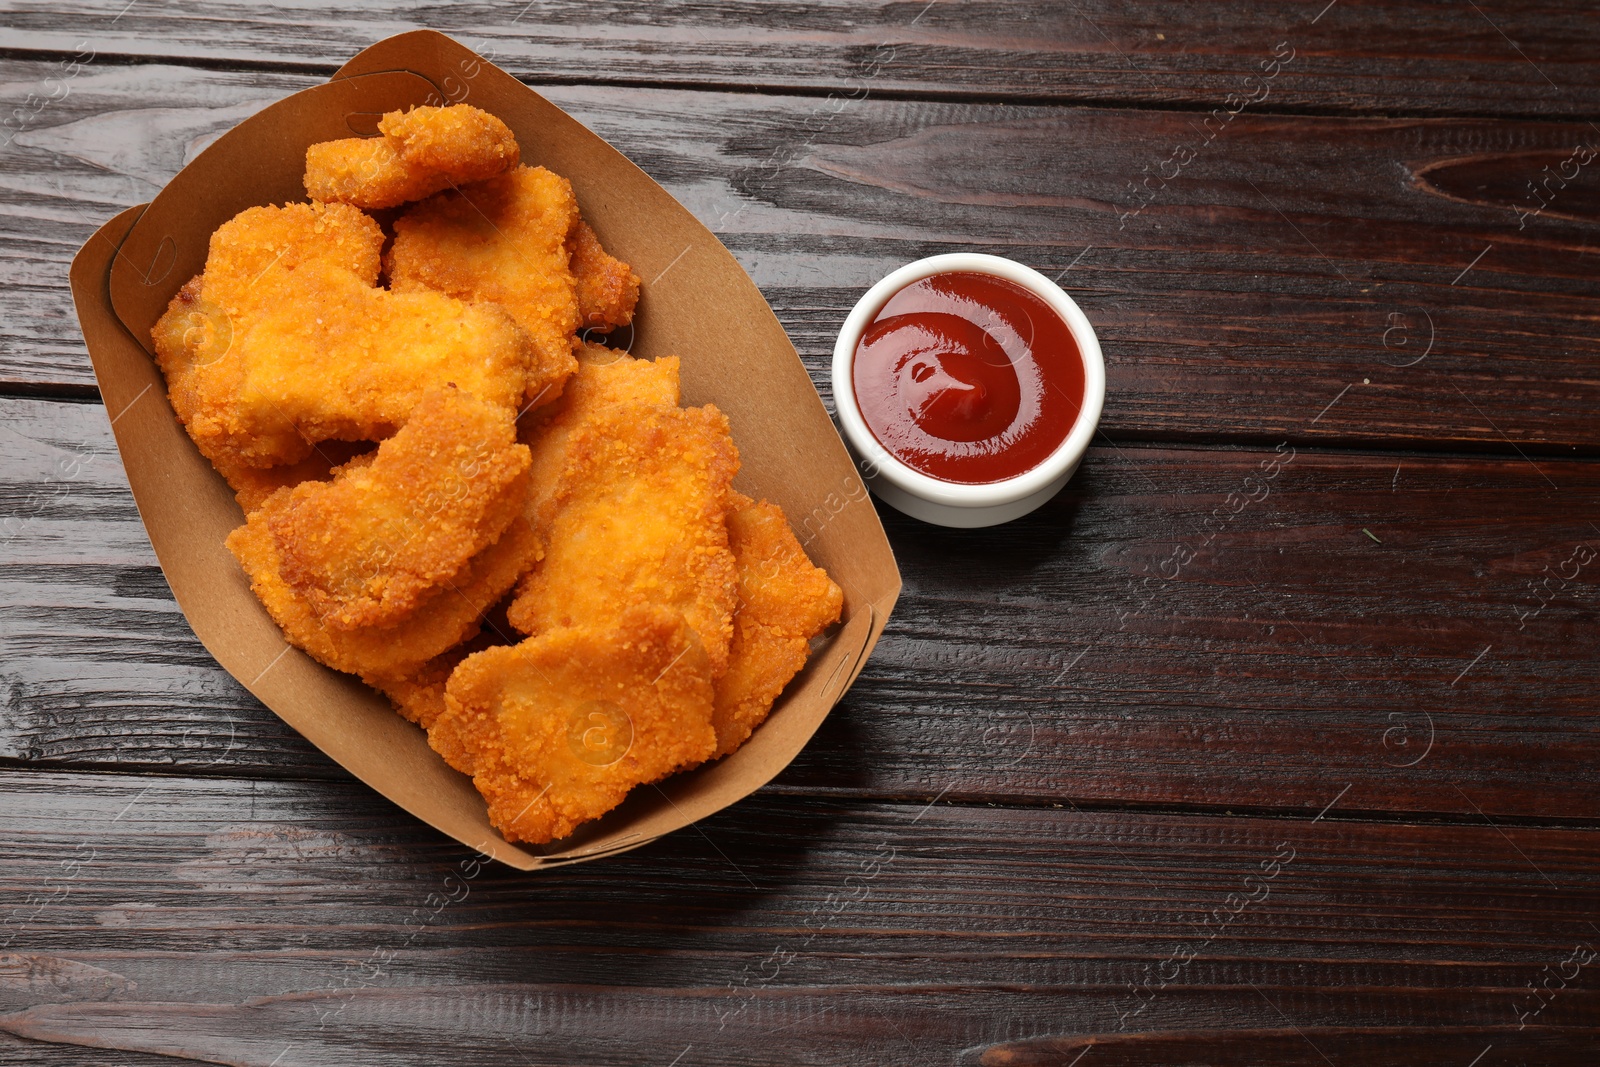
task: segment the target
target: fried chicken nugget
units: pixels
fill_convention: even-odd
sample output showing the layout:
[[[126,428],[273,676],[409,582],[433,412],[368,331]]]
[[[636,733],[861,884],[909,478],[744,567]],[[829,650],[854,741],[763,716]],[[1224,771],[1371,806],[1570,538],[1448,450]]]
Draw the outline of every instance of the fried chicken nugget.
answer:
[[[278,547],[281,577],[329,627],[339,630],[396,624],[496,539],[526,505],[530,451],[515,440],[514,413],[449,387],[423,396],[403,428],[379,446],[372,461],[339,471],[330,483],[313,482],[294,487],[264,520]]]
[[[379,689],[419,675],[428,663],[479,632],[484,614],[506,594],[529,558],[537,556],[538,538],[524,518],[517,517],[494,544],[475,557],[465,569],[423,603],[419,610],[395,625],[336,630],[324,625],[305,598],[298,596],[281,577],[278,548],[265,521],[287,494],[287,490],[269,498],[248,522],[231,533],[226,544],[243,566],[255,593],[292,644],[333,669],[355,674]]]
[[[579,307],[566,239],[577,218],[577,205],[569,181],[541,167],[520,166],[505,174],[461,189],[441,193],[415,205],[394,221],[395,238],[388,257],[389,284],[396,293],[438,292],[466,300],[492,302],[504,307],[532,339],[534,352],[526,384],[526,404],[533,405],[553,401],[576,368],[571,339],[579,324]]]
[[[270,468],[309,459],[317,442],[379,440],[399,429],[424,393],[452,382],[486,402],[518,410],[527,381],[530,341],[504,310],[491,304],[471,305],[434,292],[392,293],[375,287],[383,236],[373,219],[344,204],[293,204],[247,209],[213,233],[205,272],[182,288],[152,332],[175,412],[203,453],[219,466]]]
[[[726,671],[738,577],[724,518],[731,481],[740,466],[725,416],[712,405],[691,409],[616,406],[600,412],[570,433],[567,463],[552,501],[553,515],[544,536],[545,557],[521,582],[507,615],[512,626],[529,635],[576,624],[603,625],[631,607],[650,604],[681,613],[700,637],[714,678]]]
[[[640,360],[598,345],[583,345],[578,349],[579,367],[558,401],[539,415],[523,420],[522,440],[530,446],[533,456],[530,498],[527,513],[536,530],[545,530],[554,514],[553,500],[568,460],[571,432],[605,412],[620,409],[637,410],[656,407],[677,407],[680,399],[678,357],[663,357],[654,361]]]
[[[706,760],[716,745],[711,722],[712,681],[699,639],[680,615],[656,607],[624,612],[613,624],[557,628],[513,647],[490,649],[467,658],[450,676],[443,710],[429,731],[429,743],[455,768],[471,775],[488,804],[491,823],[509,840],[544,844],[615,808],[633,786],[650,782]]]
[[[444,107],[423,107],[386,113],[378,124],[381,137],[341,139],[312,145],[307,151],[304,184],[312,200],[341,203],[367,209],[387,208],[423,198],[452,186],[482,180],[502,173],[518,164],[521,155],[515,137],[503,121],[477,108],[462,104]]]
[[[766,717],[778,695],[804,665],[810,654],[809,640],[840,618],[844,593],[823,570],[812,565],[779,507],[766,501],[758,503],[735,491],[731,496],[727,520],[729,539],[739,573],[739,605],[735,615],[728,670],[715,684],[713,723],[718,738],[714,759],[735,751]]]
[[[580,325],[605,331],[631,323],[639,295],[640,279],[628,264],[610,255],[601,245],[593,229],[580,216],[567,238],[570,265],[575,279]]]

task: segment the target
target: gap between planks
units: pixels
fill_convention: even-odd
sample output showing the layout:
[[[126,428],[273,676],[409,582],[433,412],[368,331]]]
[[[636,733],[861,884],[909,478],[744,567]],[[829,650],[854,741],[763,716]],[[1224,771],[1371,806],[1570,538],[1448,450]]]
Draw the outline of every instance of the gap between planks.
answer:
[[[1057,93],[891,88],[873,88],[868,95],[881,100],[949,104],[1007,105],[1087,110],[1168,112],[1204,115],[1223,105],[1221,100],[1196,102],[1165,98],[1104,95],[1070,97]],[[819,85],[706,81],[696,79],[606,78],[532,74],[507,70],[522,83],[536,89],[542,86],[566,86],[717,93],[732,95],[830,99],[836,93],[856,92],[860,87],[843,83]],[[1250,105],[1251,113],[1265,116],[1410,121],[1437,119],[1587,125],[1600,124],[1600,115],[1536,112],[1492,112],[1470,109],[1414,109],[1287,106],[1264,102]],[[97,54],[94,62],[111,66],[174,66],[226,73],[260,73],[330,77],[340,64],[193,56],[165,56],[107,52]],[[55,62],[75,60],[77,53],[65,50],[0,47],[0,61]]]
[[[1485,816],[1476,812],[1411,811],[1363,808],[1344,801],[1345,793],[1339,795],[1340,802],[1315,813],[1309,808],[1228,804],[1181,804],[1112,800],[1088,800],[942,791],[936,795],[889,794],[829,787],[788,786],[774,782],[743,799],[763,795],[886,808],[906,807],[926,811],[936,806],[969,809],[1034,810],[1055,809],[1077,815],[1106,814],[1289,822],[1316,821],[1382,825],[1483,827],[1577,831],[1600,831],[1600,819],[1505,815]],[[360,781],[344,772],[322,776],[257,771],[250,773],[131,764],[68,763],[52,760],[31,761],[15,757],[0,757],[0,773],[49,774],[87,778],[168,779],[178,782],[264,782],[290,784],[330,783],[345,787],[362,787]]]

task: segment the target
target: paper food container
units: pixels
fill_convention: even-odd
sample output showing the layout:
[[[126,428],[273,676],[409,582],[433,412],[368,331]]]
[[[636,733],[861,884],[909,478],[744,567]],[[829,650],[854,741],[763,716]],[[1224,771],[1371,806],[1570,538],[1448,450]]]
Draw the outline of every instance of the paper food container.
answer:
[[[71,285],[81,325],[133,493],[166,579],[195,633],[225,669],[293,728],[374,789],[444,833],[516,868],[530,869],[616,854],[708,816],[760,788],[792,760],[859,673],[886,622],[901,586],[893,555],[867,494],[793,347],[755,285],[720,241],[662,188],[603,140],[508,74],[441,34],[421,30],[389,38],[361,52],[328,81],[267,107],[223,136],[180,172],[151,203],[126,210],[97,230],[72,262]],[[620,808],[548,847],[513,846],[493,830],[475,787],[430,749],[423,734],[357,679],[325,668],[286,643],[223,541],[244,519],[225,482],[196,449],[176,419],[152,354],[151,327],[183,283],[203,268],[210,233],[245,207],[302,200],[305,149],[314,142],[375,132],[379,116],[398,107],[466,101],[502,118],[516,132],[525,162],[544,165],[571,180],[584,215],[606,246],[645,279],[635,324],[634,356],[680,356],[685,405],[713,402],[729,417],[744,462],[736,487],[782,505],[811,557],[845,590],[844,618],[747,743],[731,757],[635,790]]]

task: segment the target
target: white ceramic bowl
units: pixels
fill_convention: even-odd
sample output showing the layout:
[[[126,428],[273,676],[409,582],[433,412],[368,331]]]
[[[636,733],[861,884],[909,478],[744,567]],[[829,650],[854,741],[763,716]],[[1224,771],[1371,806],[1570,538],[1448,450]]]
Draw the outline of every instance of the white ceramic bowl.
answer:
[[[842,432],[868,487],[893,508],[926,522],[950,527],[971,528],[997,525],[1026,515],[1050,500],[1074,473],[1098,425],[1105,394],[1104,362],[1096,333],[1076,303],[1058,286],[1034,269],[1005,258],[977,253],[953,253],[921,259],[895,270],[868,290],[847,317],[836,342],[832,370],[833,391]],[[892,296],[913,282],[946,272],[976,272],[1012,281],[1035,294],[1054,310],[1067,325],[1081,353],[1084,369],[1085,398],[1075,423],[1061,445],[1040,464],[1017,476],[990,484],[963,484],[941,480],[912,469],[886,450],[867,427],[854,396],[853,361],[862,333]]]

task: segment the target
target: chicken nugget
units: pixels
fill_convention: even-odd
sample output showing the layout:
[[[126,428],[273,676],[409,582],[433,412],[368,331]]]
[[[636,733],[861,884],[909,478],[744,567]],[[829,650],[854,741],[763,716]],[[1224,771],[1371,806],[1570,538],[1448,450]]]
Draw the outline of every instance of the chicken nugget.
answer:
[[[552,402],[576,368],[571,339],[579,324],[579,309],[566,239],[577,218],[577,205],[569,181],[541,167],[520,166],[506,174],[421,201],[394,221],[395,238],[387,259],[390,287],[397,293],[438,292],[469,301],[489,301],[504,307],[532,339],[534,352],[526,384],[527,405]]]
[[[622,613],[610,626],[587,625],[553,630],[512,647],[491,649],[469,657],[450,675],[444,709],[429,731],[429,743],[455,768],[471,775],[488,804],[490,821],[508,840],[543,843],[568,835],[580,824],[615,808],[633,786],[650,782],[706,760],[716,745],[710,717],[712,693],[708,665],[696,634],[678,614],[654,607]]]
[[[379,446],[372,461],[340,471],[331,482],[311,482],[292,489],[264,520],[277,544],[282,580],[309,604],[326,626],[336,629],[392,625],[414,610],[423,598],[454,577],[474,556],[496,540],[526,504],[530,452],[515,440],[514,414],[502,407],[485,404],[452,387],[425,395],[403,428]]]
[[[571,432],[567,462],[552,502],[552,517],[543,533],[545,557],[522,581],[507,616],[514,627],[528,634],[576,624],[605,624],[633,606],[654,605],[682,613],[701,638],[714,678],[726,671],[738,577],[724,519],[730,484],[740,465],[725,416],[712,405],[694,409],[617,407],[601,412]]]
[[[579,216],[567,239],[571,270],[575,279],[580,325],[605,331],[631,323],[639,295],[640,279],[628,264],[610,255],[601,245],[593,229]]]
[[[778,695],[809,658],[810,640],[840,617],[844,593],[823,570],[812,565],[779,507],[766,501],[758,503],[734,491],[727,519],[730,546],[738,568],[739,603],[734,618],[728,670],[715,684],[713,723],[718,741],[715,757],[725,756],[739,747],[766,717]]]
[[[288,203],[246,209],[212,232],[204,274],[207,296],[235,315],[249,308],[276,303],[280,289],[300,272],[341,271],[369,286],[377,285],[385,236],[375,220],[361,211],[343,204]]]
[[[533,459],[528,515],[538,531],[546,528],[553,514],[553,499],[568,458],[571,431],[605,412],[620,409],[638,410],[655,407],[677,407],[679,400],[679,358],[663,357],[654,361],[640,360],[598,345],[583,345],[578,350],[579,366],[557,403],[522,419],[521,439],[531,447]]]
[[[515,411],[521,406],[531,350],[529,340],[503,309],[490,304],[470,305],[433,291],[395,294],[374,287],[383,235],[371,218],[344,204],[293,204],[244,210],[213,234],[205,272],[184,286],[153,330],[156,353],[175,412],[203,453],[221,468],[276,467],[308,460],[321,440],[372,441],[394,434],[425,392],[453,382],[482,400]]]
[[[464,570],[434,592],[410,616],[393,625],[340,630],[325,626],[306,599],[296,594],[282,578],[277,545],[265,520],[288,494],[285,490],[269,498],[247,524],[232,531],[226,543],[249,577],[253,591],[292,644],[333,669],[355,674],[377,687],[420,674],[426,664],[479,632],[485,613],[507,593],[530,557],[537,558],[539,540],[526,520],[518,516],[495,543],[476,556]]]
[[[314,144],[307,150],[304,184],[312,199],[325,202],[341,202],[365,209],[387,208],[420,199],[453,186],[489,178],[516,166],[521,158],[515,136],[502,120],[468,104],[440,107],[422,107],[386,113],[378,124],[381,137],[349,138]]]

